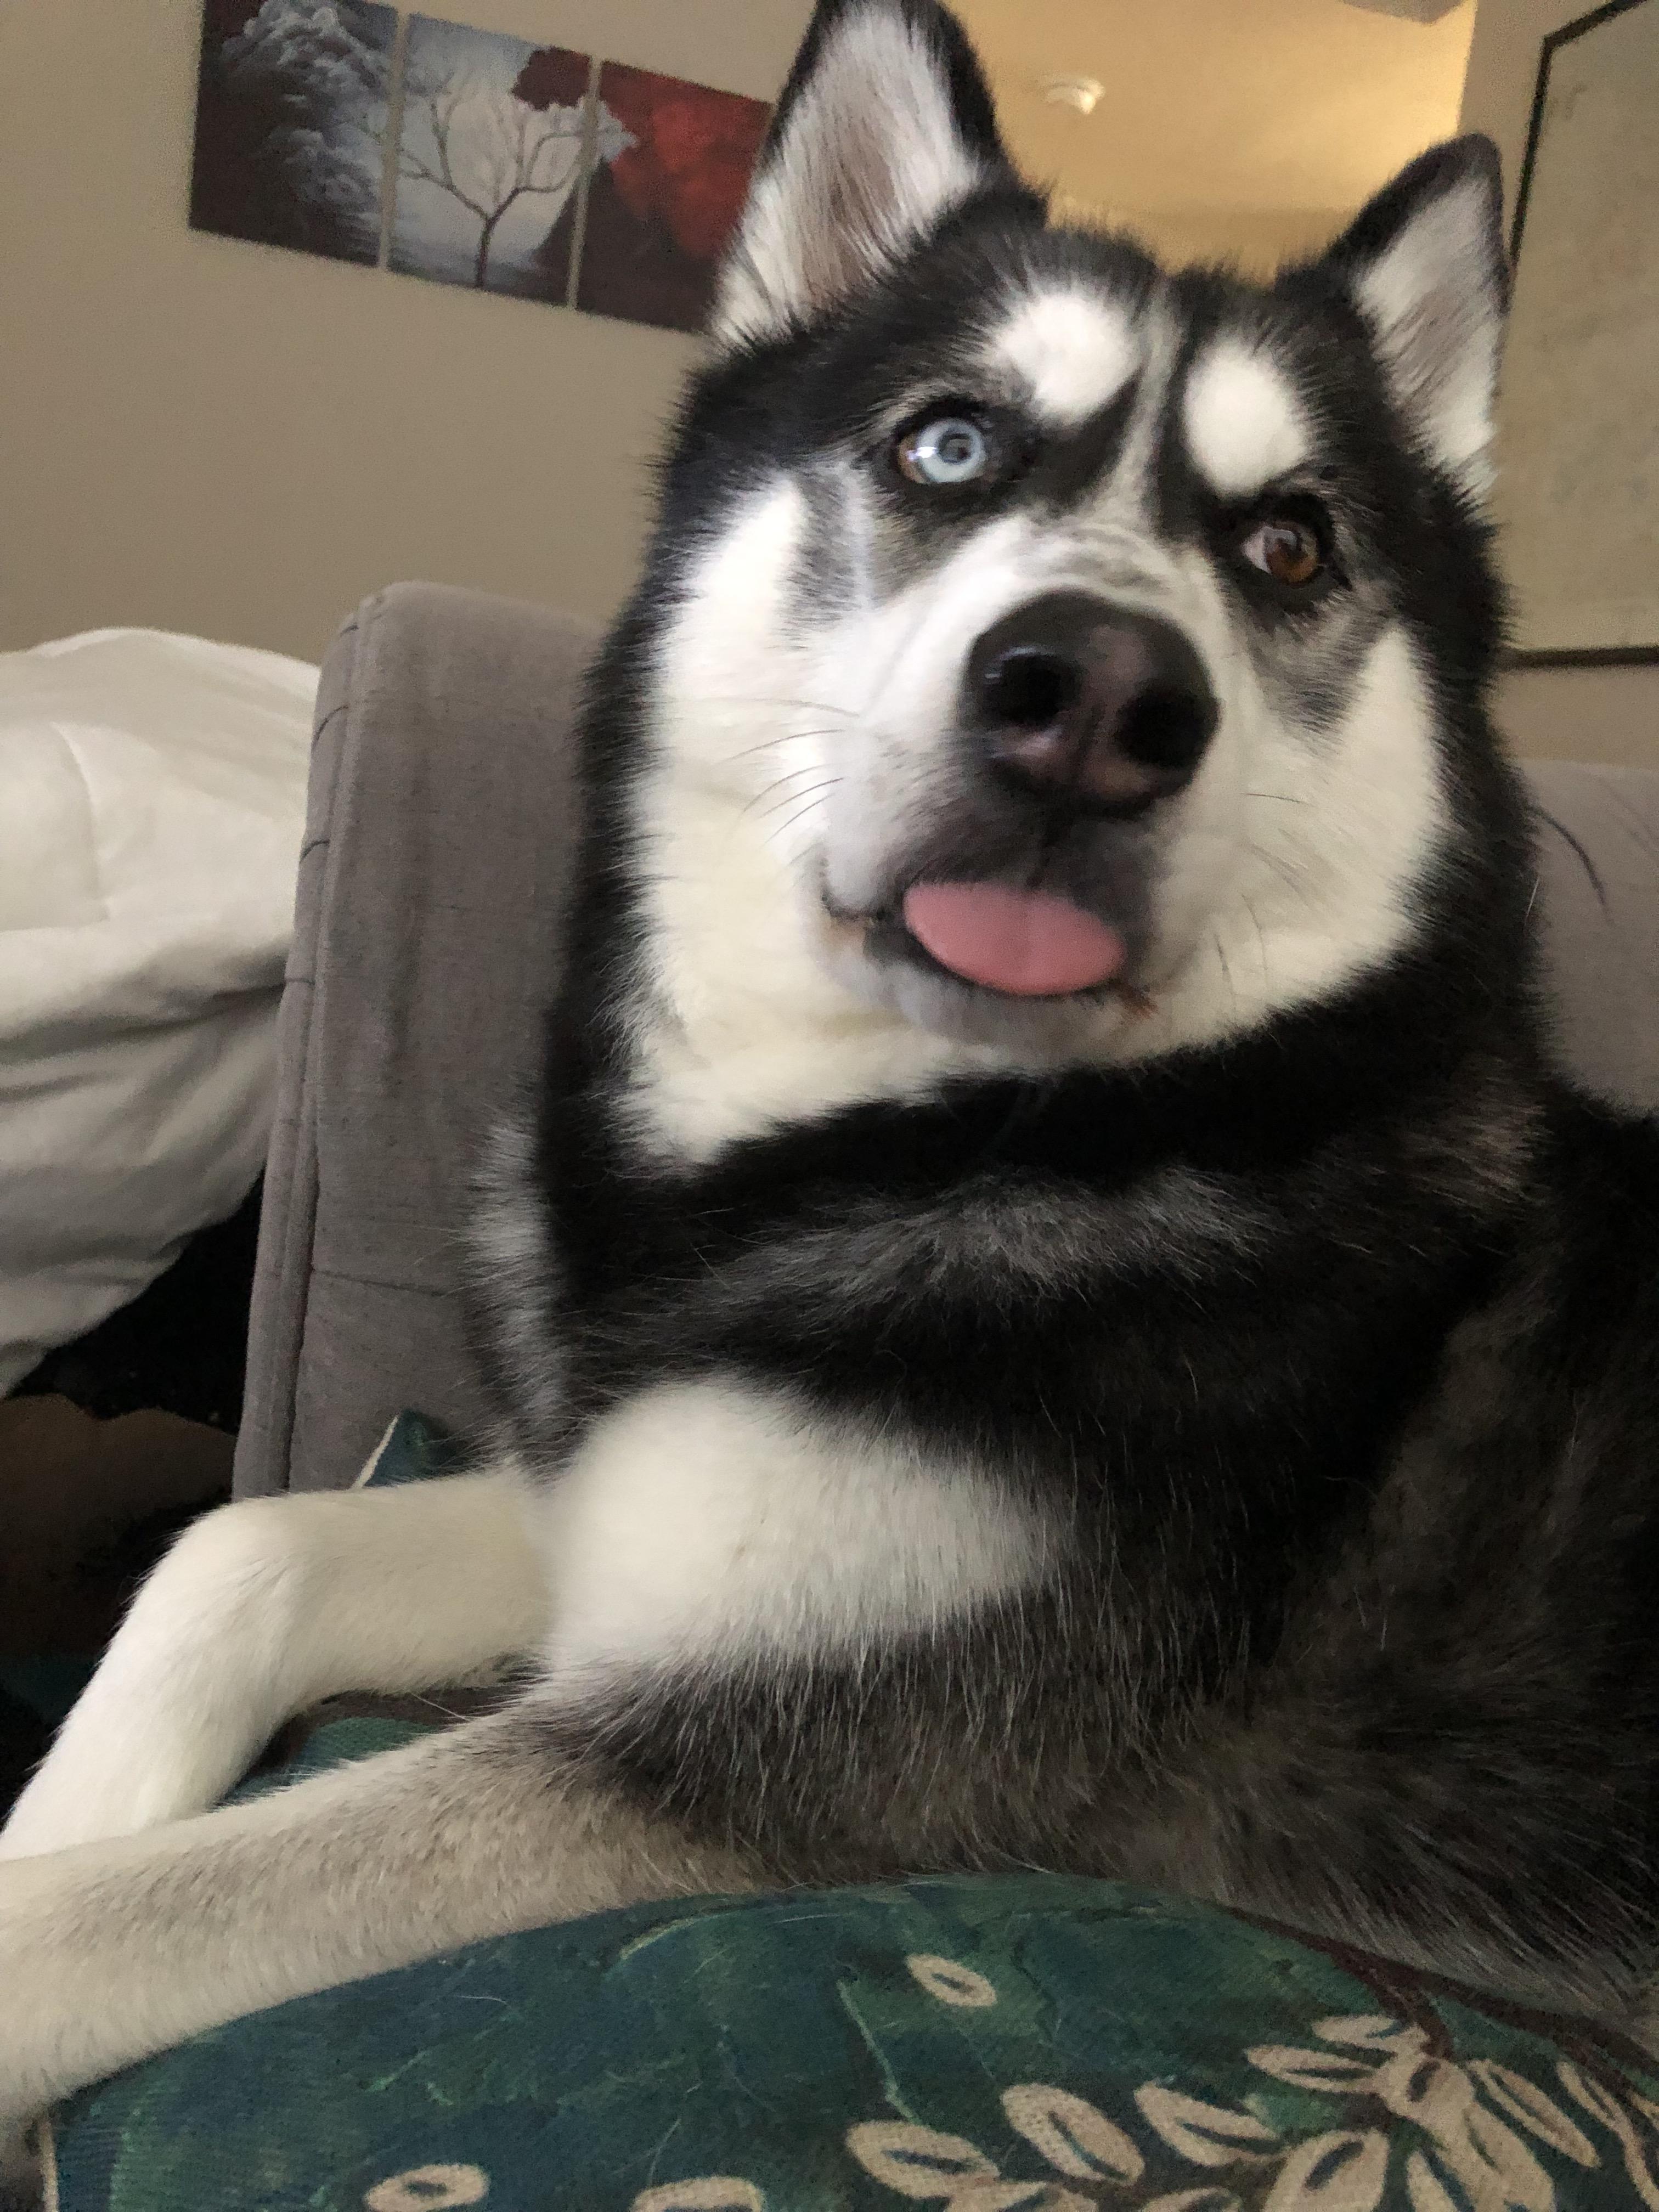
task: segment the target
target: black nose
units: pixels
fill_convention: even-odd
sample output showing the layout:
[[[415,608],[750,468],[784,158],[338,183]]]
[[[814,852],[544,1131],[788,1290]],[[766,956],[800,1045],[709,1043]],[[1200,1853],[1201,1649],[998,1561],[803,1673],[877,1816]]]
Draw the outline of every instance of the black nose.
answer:
[[[1132,814],[1188,782],[1214,732],[1218,710],[1197,654],[1178,629],[1154,617],[1120,611],[1084,592],[1048,593],[1009,613],[980,636],[969,658],[964,703],[968,722],[982,738],[993,771],[1003,781],[1051,805],[1103,814]]]

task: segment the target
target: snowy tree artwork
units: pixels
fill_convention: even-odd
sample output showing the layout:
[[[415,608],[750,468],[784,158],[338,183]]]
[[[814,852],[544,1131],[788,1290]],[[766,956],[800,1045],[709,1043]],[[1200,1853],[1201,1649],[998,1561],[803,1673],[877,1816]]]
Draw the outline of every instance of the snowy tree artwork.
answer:
[[[598,81],[600,112],[614,124],[612,137],[601,137],[590,188],[575,304],[588,312],[689,331],[700,329],[708,307],[716,264],[738,217],[771,111],[763,102],[607,61]]]
[[[406,49],[390,265],[395,270],[449,283],[564,304],[568,296],[573,240],[584,163],[590,59],[586,56],[418,15],[410,19]],[[602,115],[599,119],[599,143],[617,148],[624,135]]]
[[[204,0],[190,220],[198,229],[369,264],[379,259],[386,129],[397,12],[369,0]]]

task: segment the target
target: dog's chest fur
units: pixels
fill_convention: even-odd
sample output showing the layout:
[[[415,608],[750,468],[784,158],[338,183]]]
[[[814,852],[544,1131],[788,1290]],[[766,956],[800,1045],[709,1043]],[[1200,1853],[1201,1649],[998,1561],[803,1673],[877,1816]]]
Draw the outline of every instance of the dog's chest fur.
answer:
[[[1583,1200],[1607,1175],[1654,1178],[1653,1139],[1571,1106],[1540,1109],[1491,1070],[1477,1104],[1400,1116],[1360,1146],[1291,1113],[1291,1078],[1264,1102],[1281,1119],[1277,1160],[1240,1176],[1237,1137],[1138,1082],[1115,1099],[1097,1083],[1021,1135],[982,1097],[836,1127],[835,1160],[781,1137],[769,1158],[673,1182],[609,1176],[604,1218],[562,1215],[576,1314],[567,1375],[577,1439],[540,1520],[557,1620],[545,1656],[551,1739],[604,1749],[623,1784],[710,1833],[748,1838],[806,1878],[863,1878],[916,1864],[1057,1863],[1203,1891],[1444,1963],[1450,1938],[1414,1923],[1414,1893],[1456,1894],[1462,1969],[1559,1996],[1564,1932],[1498,1924],[1545,1871],[1577,1898],[1595,1890],[1607,1942],[1575,1968],[1589,2002],[1641,1913],[1645,1751],[1659,1681],[1640,1622],[1659,1559],[1633,1444],[1657,1411],[1649,1346],[1659,1313],[1638,1224],[1585,1221]],[[1124,1110],[1121,1180],[1076,1174],[1083,1130],[1107,1104]],[[1270,1841],[1317,1804],[1321,1882]],[[1534,1983],[1513,1962],[1530,1948],[1555,1954]],[[882,1193],[848,1199],[860,1158]],[[1405,1791],[1409,1844],[1384,1811]]]
[[[554,1205],[566,1317],[561,1419],[549,1446],[568,1458],[543,1516],[557,1617],[548,1663],[571,1695],[635,1696],[671,1675],[726,1697],[735,1681],[948,1673],[970,1692],[978,1645],[1012,1636],[1026,1687],[1068,1739],[1094,1736],[1097,1766],[1158,1729],[1277,1642],[1299,1577],[1377,1490],[1402,1425],[1428,1387],[1453,1307],[1489,1267],[1480,1235],[1507,1210],[1529,1145],[1528,1116],[1498,1078],[1397,1115],[1414,1173],[1386,1170],[1341,1127],[1376,1047],[1358,1051],[1346,1096],[1300,1081],[1294,1032],[1240,1050],[1211,1083],[1157,1073],[1072,1074],[1035,1095],[1018,1079],[968,1081],[923,1100],[872,1102],[693,1164],[666,1162],[636,1138],[627,1062],[562,1117]],[[806,1704],[791,1765],[816,1758]],[[1253,1090],[1256,1121],[1242,1131],[1232,1097]],[[1034,1626],[1056,1607],[1075,1625],[1060,1634]],[[1387,1027],[1381,1003],[1355,1032]]]

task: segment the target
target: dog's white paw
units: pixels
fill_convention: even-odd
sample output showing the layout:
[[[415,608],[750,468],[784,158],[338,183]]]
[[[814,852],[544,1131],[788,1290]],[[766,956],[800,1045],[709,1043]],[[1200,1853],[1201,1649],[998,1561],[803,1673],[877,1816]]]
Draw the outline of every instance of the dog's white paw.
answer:
[[[147,1583],[0,1835],[0,1860],[15,1860],[116,1838],[206,1811],[234,1784],[264,1741],[267,1700],[261,1697],[263,1644],[256,1633],[238,1643],[230,1631],[264,1559],[262,1541],[270,1520],[234,1507],[194,1525]]]
[[[18,1860],[122,1836],[208,1810],[238,1778],[243,1753],[241,1742],[220,1742],[210,1728],[171,1728],[152,1714],[123,1727],[117,1714],[99,1711],[94,1688],[72,1715],[48,1757],[19,1797],[0,1835],[0,1861]]]

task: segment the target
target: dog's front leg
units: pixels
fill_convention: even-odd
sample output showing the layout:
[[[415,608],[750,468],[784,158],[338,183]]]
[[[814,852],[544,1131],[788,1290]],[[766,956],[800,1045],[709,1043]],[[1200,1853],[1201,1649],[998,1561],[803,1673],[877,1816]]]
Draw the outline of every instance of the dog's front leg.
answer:
[[[473,1941],[631,1902],[760,1887],[758,1869],[732,1851],[697,1844],[558,1757],[537,1705],[526,1699],[501,1712],[254,1800],[119,1839],[0,1866],[0,2136],[69,2091],[210,2027],[296,1996],[392,1969]]]
[[[15,1859],[121,1835],[205,1809],[233,1786],[282,1723],[320,1698],[343,1691],[407,1692],[461,1680],[494,1662],[533,1650],[546,1630],[546,1584],[527,1527],[530,1496],[511,1472],[501,1471],[388,1488],[247,1501],[211,1513],[187,1531],[143,1587],[95,1675],[0,1834],[0,1859]]]

